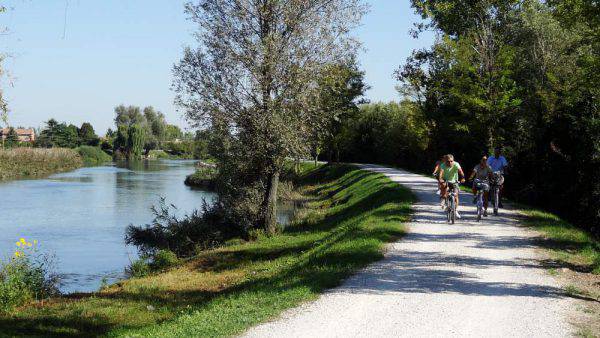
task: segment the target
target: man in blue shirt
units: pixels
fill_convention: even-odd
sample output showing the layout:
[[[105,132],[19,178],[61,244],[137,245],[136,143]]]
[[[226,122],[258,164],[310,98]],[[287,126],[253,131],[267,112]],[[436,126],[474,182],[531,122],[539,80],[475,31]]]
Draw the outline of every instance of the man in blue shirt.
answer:
[[[505,171],[505,170],[508,165],[508,163],[505,157],[501,155],[501,150],[498,146],[494,151],[494,155],[489,157],[487,161],[488,165],[491,167],[493,172],[500,171],[503,175]]]
[[[508,166],[508,163],[505,157],[501,153],[501,148],[497,146],[494,150],[494,155],[489,157],[487,161],[488,164],[491,168],[493,172],[500,172],[503,176]],[[503,190],[503,183],[500,187],[499,196],[499,207],[503,207],[501,198]]]

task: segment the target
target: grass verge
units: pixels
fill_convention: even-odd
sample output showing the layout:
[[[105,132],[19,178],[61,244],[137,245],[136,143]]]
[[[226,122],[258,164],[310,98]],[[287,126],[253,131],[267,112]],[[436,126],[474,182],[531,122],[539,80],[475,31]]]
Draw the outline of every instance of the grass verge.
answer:
[[[46,176],[55,173],[73,170],[83,165],[82,159],[76,151],[72,149],[54,148],[50,149],[28,148],[15,148],[11,149],[0,149],[0,180],[4,180],[24,178],[34,178]]]
[[[541,246],[551,251],[555,259],[559,261],[561,265],[565,266],[574,271],[583,272],[589,272],[600,275],[600,242],[590,234],[563,220],[557,216],[547,212],[531,209],[527,209],[521,211],[524,216],[524,224],[533,227],[541,232],[545,238]]]
[[[95,294],[73,295],[53,299],[44,304],[31,304],[0,318],[0,332],[10,336],[86,336],[173,337],[200,336],[229,336],[240,333],[252,326],[276,316],[285,310],[317,297],[324,290],[338,285],[353,272],[383,257],[382,251],[385,243],[396,239],[404,234],[403,223],[408,222],[413,198],[411,193],[382,175],[367,172],[348,166],[328,166],[310,172],[302,179],[301,188],[308,200],[297,222],[287,227],[284,233],[270,237],[260,237],[254,242],[235,241],[224,247],[205,252],[182,265],[166,272],[142,278],[135,278],[104,289]]]
[[[547,263],[549,273],[560,279],[565,286],[564,292],[571,297],[583,301],[576,306],[577,310],[571,316],[570,320],[578,330],[577,336],[586,337],[600,337],[600,242],[588,233],[550,213],[532,209],[520,208],[524,217],[523,224],[536,228],[545,238],[538,243],[540,247],[549,250],[551,258]]]

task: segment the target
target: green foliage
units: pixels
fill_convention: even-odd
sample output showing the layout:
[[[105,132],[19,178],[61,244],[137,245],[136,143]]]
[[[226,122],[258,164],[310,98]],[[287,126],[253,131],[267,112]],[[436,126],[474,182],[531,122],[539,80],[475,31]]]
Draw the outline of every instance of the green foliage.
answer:
[[[158,251],[153,255],[151,264],[151,268],[156,271],[163,271],[169,268],[176,266],[179,262],[177,255],[173,252],[169,250],[163,250]]]
[[[127,152],[129,158],[137,159],[141,158],[144,148],[145,136],[146,138],[145,132],[141,125],[137,124],[129,126],[128,133]]]
[[[5,146],[10,147],[18,146],[19,142],[18,135],[16,131],[13,127],[10,127],[9,130],[8,134],[4,142]]]
[[[361,103],[360,99],[364,94],[368,87],[364,82],[364,73],[357,66],[356,61],[352,60],[349,64],[334,64],[326,66],[322,71],[318,80],[319,92],[319,108],[325,116],[323,125],[315,130],[311,141],[314,143],[312,151],[314,157],[317,158],[321,151],[325,150],[328,158],[340,161],[341,141],[340,132],[347,120],[352,117],[358,112],[358,108],[357,104]]]
[[[419,107],[412,103],[407,101],[400,103],[382,103],[361,105],[359,111],[351,118],[346,121],[340,132],[340,146],[342,157],[345,161],[372,163],[388,163],[403,166],[407,168],[414,168],[423,164],[423,153],[428,146],[429,138],[428,129]]]
[[[81,146],[75,149],[81,157],[85,165],[98,165],[109,162],[112,160],[111,156],[104,152],[101,148],[97,147],[89,146]]]
[[[181,218],[175,216],[176,207],[165,203],[164,199],[161,199],[158,205],[151,208],[155,217],[151,224],[141,226],[129,225],[126,230],[125,243],[137,246],[143,255],[154,256],[159,250],[170,250],[180,257],[188,257],[200,250],[204,250],[216,247],[233,238],[242,236],[244,233],[229,220],[222,217],[223,213],[218,206],[209,209],[205,203],[201,212],[197,210]]]
[[[93,146],[98,146],[100,141],[94,130],[93,126],[90,123],[86,122],[84,123],[83,123],[79,129],[79,138],[82,145]]]
[[[170,159],[171,157],[170,155],[163,150],[150,150],[147,156],[148,159]]]
[[[189,186],[211,190],[215,190],[215,181],[217,174],[217,169],[213,167],[204,166],[197,169],[195,173],[187,176],[184,183]]]
[[[419,28],[434,27],[441,36],[429,50],[416,51],[398,73],[402,92],[417,101],[424,115],[431,137],[426,152],[426,162],[432,163],[443,153],[453,153],[466,168],[474,166],[482,154],[488,154],[493,146],[502,146],[510,164],[505,191],[517,200],[554,210],[593,232],[600,232],[600,181],[596,177],[600,159],[600,119],[599,104],[600,30],[598,26],[598,10],[589,0],[543,1],[534,0],[520,1],[507,0],[487,1],[448,1],[412,0],[413,5],[426,21]],[[431,163],[418,168],[429,171]]]
[[[55,119],[51,119],[46,122],[46,126],[40,133],[36,141],[36,146],[46,148],[60,147],[61,148],[74,148],[80,145],[79,130],[75,125],[63,123],[58,123]]]
[[[10,258],[8,261],[0,262],[0,312],[7,312],[30,301],[45,299],[50,296],[57,294],[57,285],[58,279],[50,273],[49,268],[51,262],[47,255],[33,254]]]
[[[194,158],[194,145],[195,147],[194,141],[169,141],[171,142],[166,142],[162,144],[163,150],[169,154],[175,157],[185,159],[190,159]]]
[[[148,258],[147,256],[143,256],[131,262],[131,263],[126,269],[126,274],[131,277],[139,278],[147,276],[151,273],[151,270]]]

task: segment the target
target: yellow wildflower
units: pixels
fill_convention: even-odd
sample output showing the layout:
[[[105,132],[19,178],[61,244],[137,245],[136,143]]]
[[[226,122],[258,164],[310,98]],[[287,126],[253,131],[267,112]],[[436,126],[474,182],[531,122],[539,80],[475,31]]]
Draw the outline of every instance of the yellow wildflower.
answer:
[[[32,243],[27,243],[27,246],[30,247],[32,246]]]
[[[19,248],[21,246],[21,242],[16,242],[16,244]]]
[[[20,238],[20,242],[24,244],[26,244],[26,240],[24,238]]]
[[[23,254],[19,251],[15,251],[14,256],[17,258],[21,257]]]

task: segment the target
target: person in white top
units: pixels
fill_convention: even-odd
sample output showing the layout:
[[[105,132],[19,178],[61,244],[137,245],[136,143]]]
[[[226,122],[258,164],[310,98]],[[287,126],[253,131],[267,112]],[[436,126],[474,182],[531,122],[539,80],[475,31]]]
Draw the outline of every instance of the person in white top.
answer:
[[[508,166],[508,163],[506,159],[502,154],[500,146],[494,149],[494,154],[488,158],[487,162],[489,166],[493,172],[499,172],[504,175]],[[503,188],[504,184],[501,184],[499,192],[499,206],[502,207],[502,201],[501,197],[503,192]]]

